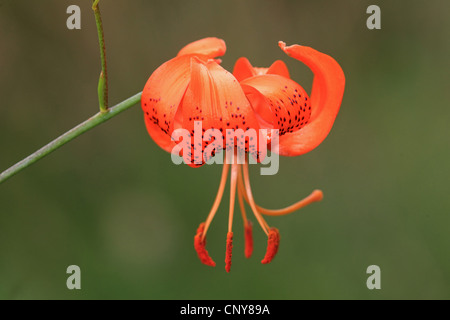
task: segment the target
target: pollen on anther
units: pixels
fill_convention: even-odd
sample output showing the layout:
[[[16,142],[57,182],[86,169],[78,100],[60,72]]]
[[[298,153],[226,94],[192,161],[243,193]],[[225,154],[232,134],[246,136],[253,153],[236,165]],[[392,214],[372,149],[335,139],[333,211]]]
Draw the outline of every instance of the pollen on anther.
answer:
[[[279,247],[280,237],[278,229],[274,228],[271,228],[269,232],[267,248],[265,256],[261,262],[261,263],[266,264],[270,263],[273,259],[275,256],[277,252]]]
[[[205,223],[201,223],[198,228],[196,236],[194,238],[194,247],[197,252],[199,258],[202,263],[209,266],[213,266],[217,265],[215,263],[209,255],[207,250],[206,249],[206,238],[202,239],[205,226]]]
[[[225,268],[226,272],[230,272],[231,267],[232,251],[233,243],[232,245],[233,239],[233,232],[228,232],[227,235],[226,249],[225,264]]]

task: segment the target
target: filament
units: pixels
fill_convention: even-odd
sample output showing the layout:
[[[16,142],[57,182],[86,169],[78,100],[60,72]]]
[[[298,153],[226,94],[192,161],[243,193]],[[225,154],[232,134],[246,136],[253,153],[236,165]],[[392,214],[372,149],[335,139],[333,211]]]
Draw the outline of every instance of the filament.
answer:
[[[231,176],[230,191],[230,198],[229,215],[228,232],[232,232],[232,225],[234,212],[235,202],[236,189],[237,183],[237,179],[239,170],[239,166],[237,163],[236,158],[235,160],[232,164]]]
[[[323,194],[321,190],[314,190],[310,195],[294,204],[285,208],[274,210],[266,209],[259,206],[257,206],[257,208],[262,214],[272,216],[279,216],[289,214],[310,204],[314,202],[321,201],[323,198]]]
[[[256,209],[262,214],[272,216],[279,216],[289,214],[306,206],[314,202],[322,201],[323,197],[323,192],[320,190],[315,190],[305,198],[287,207],[280,209],[267,209],[260,206],[256,204]],[[249,202],[248,194],[245,191],[245,187],[241,177],[238,181],[238,187],[239,191],[243,196],[246,201]]]
[[[266,234],[267,235],[269,234],[268,229],[269,231],[269,227],[264,219],[258,211],[255,203],[253,197],[249,180],[248,167],[248,163],[246,160],[243,166],[243,168],[244,182],[246,194],[245,195],[248,202],[258,222],[263,230]]]
[[[248,220],[246,215],[244,199],[242,194],[246,192],[243,190],[242,173],[242,172],[239,167],[238,178],[238,198],[241,212],[244,225],[245,249],[244,253],[245,253],[246,258],[250,258],[253,252],[253,244],[252,227],[252,223]]]
[[[204,230],[202,234],[202,241],[203,241],[206,235],[208,229],[216,213],[222,199],[223,194],[225,187],[228,173],[229,169],[229,164],[225,163],[224,163],[218,192],[215,199],[213,206],[206,220]]]

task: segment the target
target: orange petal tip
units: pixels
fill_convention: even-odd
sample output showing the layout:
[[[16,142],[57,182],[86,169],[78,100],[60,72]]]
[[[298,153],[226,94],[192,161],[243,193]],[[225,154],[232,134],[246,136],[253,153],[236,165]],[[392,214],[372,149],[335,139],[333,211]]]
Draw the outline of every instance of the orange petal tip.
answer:
[[[282,41],[279,41],[278,44],[281,49],[284,50],[286,46],[286,43]]]
[[[267,264],[271,262],[275,256],[277,252],[279,247],[280,237],[278,229],[274,228],[271,228],[269,232],[268,239],[268,243],[266,253],[264,259],[260,262],[263,264]]]
[[[206,249],[206,239],[202,239],[205,225],[205,223],[201,223],[197,230],[197,234],[194,238],[194,247],[196,251],[201,262],[206,265],[214,267],[216,265],[215,263],[209,255],[207,250]]]
[[[294,44],[296,45],[287,46],[287,45],[284,41],[280,41],[279,40],[278,45],[283,51],[288,50],[292,47],[297,46],[297,47],[301,47],[303,45]]]
[[[192,42],[188,44],[180,50],[177,56],[180,56],[190,54],[202,55],[208,58],[213,58],[224,55],[226,51],[226,45],[224,40],[214,37],[208,37]]]
[[[282,51],[283,50],[287,55],[292,57],[293,51],[296,50],[297,50],[304,46],[296,44],[288,46],[285,42],[279,40],[278,45]]]

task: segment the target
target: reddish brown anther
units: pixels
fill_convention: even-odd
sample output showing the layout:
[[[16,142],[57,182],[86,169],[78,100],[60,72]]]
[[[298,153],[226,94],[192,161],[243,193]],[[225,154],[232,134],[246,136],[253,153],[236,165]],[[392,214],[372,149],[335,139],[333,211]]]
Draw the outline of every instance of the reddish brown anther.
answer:
[[[215,263],[209,255],[207,250],[206,249],[206,238],[202,239],[203,232],[205,227],[205,223],[201,223],[198,228],[196,236],[194,238],[194,247],[196,251],[201,262],[206,265],[215,267],[213,266],[217,265]]]
[[[264,259],[260,262],[264,264],[270,263],[276,254],[278,250],[280,239],[280,237],[278,229],[274,228],[270,228],[269,234],[268,237],[268,243],[266,253]]]
[[[232,251],[233,243],[232,245],[233,237],[233,232],[228,232],[227,234],[226,251],[225,264],[225,268],[226,272],[230,272],[231,266]]]
[[[252,229],[252,225],[251,221],[248,221],[246,225],[245,223],[245,254],[246,258],[250,258],[253,252],[253,242]]]

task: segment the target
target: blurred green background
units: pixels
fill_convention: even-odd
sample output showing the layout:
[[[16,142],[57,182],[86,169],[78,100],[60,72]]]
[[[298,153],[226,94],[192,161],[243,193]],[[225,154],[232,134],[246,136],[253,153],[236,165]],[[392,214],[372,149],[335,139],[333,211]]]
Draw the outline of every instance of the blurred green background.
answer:
[[[159,149],[146,132],[140,106],[136,106],[117,117],[87,133],[0,186],[0,298],[5,299],[429,299],[450,299],[450,202],[449,198],[450,40],[449,1],[419,1],[205,1],[108,1],[101,1],[107,51],[111,105],[141,91],[151,73],[187,43],[209,35],[223,38],[229,46],[222,65],[231,71],[237,58],[246,55],[255,66],[267,66],[279,58],[288,64],[292,77],[310,91],[312,75],[308,68],[284,55],[277,45],[278,40],[311,46],[334,57],[341,65],[348,80],[341,109],[330,136],[315,150],[301,157],[282,158],[277,176],[258,176],[259,167],[250,168],[256,200],[263,206],[277,208],[293,203],[317,188],[324,190],[324,200],[289,216],[268,219],[269,224],[279,228],[282,240],[278,255],[270,265],[260,265],[266,246],[266,236],[255,226],[255,253],[250,260],[245,259],[241,217],[236,213],[233,264],[230,275],[223,270],[228,213],[228,194],[208,234],[208,250],[217,263],[216,269],[201,265],[192,246],[197,225],[204,220],[214,200],[222,168],[208,165],[197,169],[172,164],[169,154]],[[0,171],[5,169],[93,114],[97,111],[97,83],[100,66],[96,29],[90,1],[0,0]],[[73,263],[81,267],[82,290],[69,291],[66,287],[66,268]],[[366,29],[366,8],[371,4],[380,4],[382,30]],[[71,4],[81,5],[81,30],[66,29],[66,7]],[[366,268],[373,263],[381,268],[381,290],[368,291]]]

